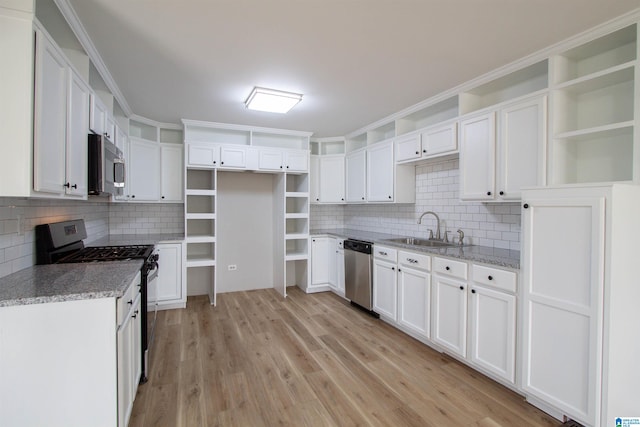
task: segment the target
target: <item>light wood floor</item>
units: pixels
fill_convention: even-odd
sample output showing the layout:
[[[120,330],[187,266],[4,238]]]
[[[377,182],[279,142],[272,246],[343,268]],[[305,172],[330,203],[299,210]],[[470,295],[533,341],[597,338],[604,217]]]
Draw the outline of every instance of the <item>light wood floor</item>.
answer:
[[[189,298],[186,310],[159,311],[157,335],[151,366],[152,373],[149,382],[139,387],[129,426],[252,426],[473,426],[490,427],[557,426],[561,424],[528,404],[518,395],[449,357],[435,351],[382,322],[362,313],[331,293],[307,295],[296,288],[288,288],[289,296],[285,300],[272,290],[219,294],[217,307],[210,306],[206,297]]]

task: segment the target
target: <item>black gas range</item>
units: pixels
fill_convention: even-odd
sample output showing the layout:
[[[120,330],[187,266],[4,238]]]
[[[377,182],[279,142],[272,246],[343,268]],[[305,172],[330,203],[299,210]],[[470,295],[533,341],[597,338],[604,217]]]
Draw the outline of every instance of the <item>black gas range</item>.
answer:
[[[146,310],[142,310],[141,320],[142,330],[142,375],[140,379],[141,383],[147,382],[149,372],[149,351],[153,340],[157,310],[157,292],[158,254],[154,252],[154,245],[85,246],[83,241],[87,236],[84,220],[78,219],[54,223],[38,225],[35,229],[36,237],[36,264],[43,264],[84,263],[91,262],[122,261],[136,259],[140,259],[144,261],[141,271],[141,297]]]

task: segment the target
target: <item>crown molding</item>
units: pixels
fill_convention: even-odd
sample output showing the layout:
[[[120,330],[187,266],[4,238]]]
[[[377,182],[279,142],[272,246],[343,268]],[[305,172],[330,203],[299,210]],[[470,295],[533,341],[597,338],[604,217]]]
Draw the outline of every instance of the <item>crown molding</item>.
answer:
[[[79,18],[68,0],[54,0],[55,3],[85,51],[117,102],[128,117],[133,113],[124,95],[119,88],[109,71]]]

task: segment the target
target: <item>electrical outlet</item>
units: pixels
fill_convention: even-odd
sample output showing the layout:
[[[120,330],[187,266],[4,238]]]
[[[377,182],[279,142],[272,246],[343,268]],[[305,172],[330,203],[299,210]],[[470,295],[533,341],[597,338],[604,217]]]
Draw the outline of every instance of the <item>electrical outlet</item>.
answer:
[[[237,265],[233,264],[229,265],[228,264],[228,269],[229,271],[233,271],[237,270]]]

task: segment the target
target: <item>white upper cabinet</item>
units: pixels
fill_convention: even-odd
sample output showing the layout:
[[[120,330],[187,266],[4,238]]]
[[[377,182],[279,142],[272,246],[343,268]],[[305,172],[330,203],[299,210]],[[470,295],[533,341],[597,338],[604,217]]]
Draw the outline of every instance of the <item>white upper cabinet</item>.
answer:
[[[285,168],[286,172],[307,172],[309,168],[308,163],[309,155],[307,151],[284,151],[285,161]]]
[[[501,133],[498,142],[497,163],[498,167],[496,175],[497,181],[494,195],[499,199],[510,200],[520,200],[522,188],[543,185],[545,181],[547,119],[547,96],[537,96],[536,97],[512,104],[501,109],[499,120]]]
[[[367,186],[366,188],[367,200],[373,202],[394,202],[394,172],[395,166],[393,153],[394,149],[393,141],[387,141],[368,148],[367,151]]]
[[[246,168],[247,162],[247,148],[243,146],[220,146],[220,168],[227,168],[242,169]]]
[[[491,200],[519,200],[521,188],[542,185],[545,181],[546,149],[546,114],[547,96],[539,95],[502,106],[494,111],[470,117],[461,121],[461,148],[460,165],[461,199],[486,201]]]
[[[87,169],[88,165],[87,156],[88,147],[87,143],[88,137],[89,101],[90,90],[89,86],[74,72],[70,70],[69,81],[69,92],[67,110],[66,161],[66,175],[65,190],[66,194],[75,196],[86,197],[88,189],[87,186],[88,178]]]
[[[220,153],[220,147],[216,145],[195,144],[191,143],[187,145],[187,165],[195,167],[212,168],[217,167],[219,163]]]
[[[269,170],[278,171],[283,170],[284,155],[281,151],[269,150],[261,150],[259,153],[259,170]]]
[[[67,63],[63,55],[44,33],[38,30],[36,34],[37,46],[36,52],[37,60],[35,92],[34,149],[34,191],[81,198],[87,198],[87,143],[90,88],[74,71]]]
[[[66,130],[67,116],[68,67],[64,58],[57,48],[42,32],[36,31],[36,65],[34,135],[34,191],[58,194],[64,193],[66,180],[65,175]]]
[[[495,186],[495,149],[496,145],[495,120],[495,111],[462,120],[460,124],[461,133],[460,174],[460,199],[465,200],[492,200]]]
[[[92,93],[90,99],[90,118],[89,122],[90,130],[96,134],[104,136],[107,128],[106,118],[107,114],[107,108],[97,95]]]
[[[457,121],[436,125],[425,129],[419,132],[415,132],[396,139],[396,161],[400,163],[432,158],[455,153],[458,151],[457,136]]]
[[[320,203],[320,157],[315,155],[310,157],[309,177],[310,181],[310,199],[311,203]]]
[[[366,150],[362,149],[361,150],[347,154],[346,157],[346,202],[366,202],[366,157],[367,155]]]
[[[132,201],[158,201],[160,198],[160,144],[153,142],[134,138],[130,138],[130,144],[129,171],[130,195]]]
[[[160,200],[166,202],[179,202],[183,200],[183,192],[184,188],[183,179],[183,146],[175,144],[161,144],[161,193]]]
[[[344,156],[338,155],[336,156],[324,156],[320,158],[320,189],[319,198],[322,203],[345,203],[345,173]]]

